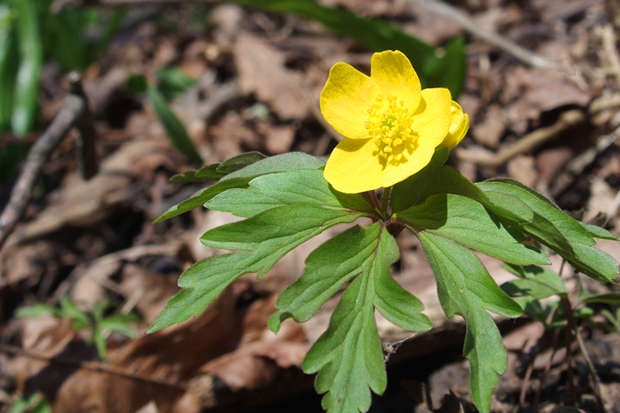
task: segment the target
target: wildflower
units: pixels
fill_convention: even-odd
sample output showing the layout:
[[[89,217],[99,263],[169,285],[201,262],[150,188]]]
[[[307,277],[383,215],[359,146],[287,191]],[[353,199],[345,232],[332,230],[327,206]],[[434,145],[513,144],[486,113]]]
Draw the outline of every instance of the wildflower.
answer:
[[[331,68],[328,80],[321,94],[321,111],[326,120],[345,138],[336,146],[327,163],[324,174],[325,178],[336,190],[346,193],[357,193],[394,185],[419,171],[429,163],[437,147],[445,146],[450,149],[457,145],[466,133],[469,125],[468,117],[457,103],[452,101],[449,90],[444,88],[433,88],[421,89],[420,81],[409,60],[400,51],[386,51],[373,54],[371,61],[371,75],[367,76],[345,63],[338,63]]]

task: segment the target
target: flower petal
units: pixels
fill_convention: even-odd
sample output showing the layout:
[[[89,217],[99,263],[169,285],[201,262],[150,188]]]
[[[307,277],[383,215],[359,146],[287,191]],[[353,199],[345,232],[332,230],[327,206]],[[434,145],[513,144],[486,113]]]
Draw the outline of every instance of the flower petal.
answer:
[[[371,61],[371,78],[378,86],[382,94],[395,96],[405,103],[405,107],[412,111],[416,110],[420,101],[421,84],[417,74],[408,58],[401,51],[385,51],[373,54]]]
[[[448,134],[452,120],[451,111],[451,96],[449,90],[444,88],[428,88],[421,91],[422,98],[419,107],[414,115],[412,128],[418,135],[418,145],[434,149],[441,144]]]
[[[468,115],[464,113],[460,105],[456,101],[451,101],[451,119],[452,117],[450,128],[448,134],[440,146],[444,146],[450,149],[454,148],[463,138],[466,134],[469,128],[469,120]]]
[[[380,188],[382,185],[383,169],[376,156],[372,154],[376,152],[377,148],[372,139],[363,140],[359,140],[344,138],[336,147],[331,154],[327,162],[324,172],[325,179],[338,191],[345,193],[359,193]]]
[[[383,172],[383,176],[381,186],[388,187],[404,180],[421,170],[429,164],[435,152],[435,148],[427,145],[421,145],[414,149],[412,153],[406,156],[407,160],[399,165],[388,164]]]
[[[336,64],[331,68],[328,80],[321,94],[320,102],[321,112],[328,123],[333,126],[335,130],[347,138],[356,139],[364,139],[369,136],[364,124],[368,117],[368,109],[379,93],[379,89],[371,79],[348,64],[340,62]]]

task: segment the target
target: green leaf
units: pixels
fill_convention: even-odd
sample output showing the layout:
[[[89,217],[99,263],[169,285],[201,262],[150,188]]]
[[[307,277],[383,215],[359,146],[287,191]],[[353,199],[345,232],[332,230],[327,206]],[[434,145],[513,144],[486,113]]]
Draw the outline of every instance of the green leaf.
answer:
[[[8,412],[11,413],[52,413],[51,407],[45,397],[41,392],[37,391],[30,396],[27,401],[21,398],[12,403]]]
[[[501,288],[512,297],[520,297],[529,296],[537,299],[541,299],[556,295],[562,296],[566,294],[565,286],[560,276],[552,270],[531,265],[523,267],[511,266],[505,266],[509,271],[521,278],[517,280],[512,280],[502,284]]]
[[[101,320],[97,324],[97,328],[102,331],[106,330],[112,332],[116,332],[132,339],[137,336],[132,326],[134,324],[139,322],[140,318],[135,314],[130,313],[128,314],[122,314],[118,313],[107,317]]]
[[[102,334],[102,332],[98,329],[94,329],[89,339],[89,342],[94,344],[97,350],[98,355],[101,360],[105,359],[107,345],[106,344],[106,338]]]
[[[319,207],[354,210],[373,213],[373,208],[358,194],[343,194],[333,190],[323,176],[323,170],[293,170],[292,171],[263,175],[252,180],[249,184],[249,188],[239,189],[231,189],[221,193],[206,203],[205,207],[210,209],[227,212],[243,217],[250,217],[266,210],[280,206],[297,204],[312,205]]]
[[[167,100],[170,100],[178,97],[187,91],[192,86],[196,83],[196,80],[187,75],[184,71],[177,67],[168,67],[164,68],[161,68],[156,71],[156,76],[158,80],[158,88]]]
[[[355,226],[327,241],[309,255],[306,261],[306,269],[302,277],[283,291],[275,304],[281,311],[273,315],[269,325],[273,331],[278,332],[282,320],[292,317],[299,322],[304,322],[317,312],[322,305],[348,281],[363,272],[372,263],[382,229],[380,222],[367,227]],[[381,273],[376,285],[375,307],[389,320],[406,329],[413,331],[424,331],[432,327],[428,318],[420,313],[422,306],[418,300],[407,292],[387,274],[387,278]]]
[[[453,99],[457,98],[461,91],[465,80],[467,67],[466,60],[467,56],[465,48],[465,40],[463,36],[458,36],[447,44],[440,59],[430,60],[428,64],[423,68],[428,77],[428,83],[434,85],[440,85],[449,89],[451,92]]]
[[[493,214],[476,201],[459,195],[449,194],[432,195],[422,204],[414,206],[394,215],[398,222],[406,226],[415,232],[422,231],[433,233],[453,240],[488,255],[511,263],[523,265],[534,264],[549,264],[548,258],[534,248],[519,243],[523,240],[522,235],[508,228]]]
[[[247,152],[233,157],[221,163],[217,168],[217,172],[226,175],[230,174],[257,162],[266,159],[266,155],[255,151]],[[203,173],[198,170],[197,176],[202,178]]]
[[[390,199],[393,213],[399,212],[409,207],[418,201],[428,186],[434,182],[439,169],[443,166],[447,160],[449,155],[449,150],[446,148],[437,148],[429,164],[419,172],[404,180],[394,185]]]
[[[193,209],[201,206],[220,193],[232,188],[237,188],[247,186],[251,178],[241,178],[237,179],[220,182],[212,186],[199,190],[187,199],[171,207],[152,223],[154,224],[179,215]]]
[[[252,178],[271,173],[284,172],[293,170],[308,169],[319,169],[325,166],[326,160],[319,158],[300,152],[289,153],[268,157],[229,174],[222,178],[221,181],[240,178]]]
[[[594,245],[594,241],[592,237],[583,227],[579,222],[569,217],[550,201],[539,193],[516,181],[508,179],[493,179],[475,184],[485,192],[491,191],[503,194],[508,194],[516,197],[522,200],[536,214],[546,219],[554,225],[566,238],[572,242],[588,245]]]
[[[507,317],[516,317],[522,314],[521,307],[507,296],[496,284],[477,257],[469,250],[451,241],[425,231],[418,234],[425,252],[437,279],[438,292],[442,308],[448,317],[458,314],[464,317],[467,323],[467,330],[463,354],[471,361],[470,384],[473,400],[480,412],[488,412],[491,393],[498,381],[495,373],[500,374],[505,370],[507,363],[506,355],[499,332],[492,318],[485,310],[489,310]]]
[[[382,395],[387,382],[380,340],[376,326],[373,303],[376,299],[375,288],[376,280],[389,275],[389,266],[400,257],[395,239],[378,223],[366,229],[362,229],[365,245],[374,235],[374,249],[364,248],[365,254],[352,259],[359,250],[354,242],[343,248],[346,266],[352,266],[354,262],[359,266],[358,275],[345,291],[330,320],[328,329],[315,343],[307,354],[302,364],[302,368],[307,374],[318,372],[315,382],[317,393],[325,393],[322,404],[324,409],[330,412],[349,412],[368,411],[371,403],[371,391]],[[311,273],[311,277],[325,278],[328,274],[320,270],[327,267],[316,255],[312,260],[321,274]],[[337,256],[331,255],[332,259],[338,260]]]
[[[275,318],[270,326],[274,332],[279,331],[280,322],[287,318],[292,317],[298,322],[304,322],[311,318],[328,299],[335,293],[348,281],[362,272],[364,267],[373,259],[373,254],[377,246],[377,240],[381,231],[381,224],[377,222],[373,225],[366,227],[355,226],[332,238],[324,243],[310,254],[306,260],[306,268],[302,276],[281,293],[276,303],[276,307],[282,311],[271,316]]]
[[[266,158],[266,156],[258,152],[249,152],[238,155],[227,160],[222,163],[217,163],[206,166],[198,170],[190,170],[181,174],[173,175],[170,179],[171,181],[180,182],[200,182],[217,181],[227,174],[234,172],[251,164]]]
[[[205,245],[240,252],[207,258],[190,267],[179,279],[179,286],[189,289],[180,292],[167,303],[167,309],[162,312],[148,331],[153,332],[201,313],[228,285],[244,274],[256,272],[259,278],[263,275],[284,255],[302,243],[335,225],[354,221],[363,214],[353,214],[347,211],[304,205],[294,205],[271,209],[246,220],[225,225],[211,230],[204,234],[201,240]]]
[[[479,188],[466,178],[457,170],[447,166],[443,166],[438,172],[430,177],[425,189],[419,197],[420,200],[436,194],[453,194],[465,196],[485,205],[488,203],[488,199],[484,193]]]
[[[49,314],[57,318],[61,317],[61,313],[59,309],[53,306],[48,305],[40,303],[38,303],[31,306],[22,307],[16,310],[15,315],[21,318],[26,318],[37,317],[43,314]]]
[[[515,196],[507,194],[490,191],[486,191],[485,194],[489,201],[487,202],[482,202],[484,206],[490,209],[499,216],[515,222],[532,222],[534,218],[534,213],[525,203]]]
[[[61,316],[65,318],[69,318],[74,320],[72,326],[77,330],[85,329],[92,327],[91,319],[87,313],[83,311],[78,309],[74,302],[67,297],[63,297],[60,301]]]
[[[579,221],[579,224],[581,224],[585,230],[589,232],[594,238],[604,239],[616,241],[620,241],[618,237],[606,230],[598,226],[585,223]]]
[[[317,169],[325,166],[325,160],[302,153],[298,152],[283,154],[269,157],[250,164],[240,169],[230,173],[220,179],[220,182],[208,188],[201,189],[195,193],[189,198],[170,208],[152,223],[157,223],[181,214],[204,204],[220,193],[232,188],[238,188],[247,187],[248,183],[255,177],[267,174],[302,169]]]
[[[423,309],[423,304],[414,296],[407,291],[391,277],[388,272],[380,272],[377,277],[375,287],[375,297],[373,303],[376,309],[388,320],[394,324],[408,331],[426,331],[433,327],[430,319],[421,313]]]
[[[603,304],[620,305],[620,293],[612,292],[613,293],[591,294],[588,293],[580,297],[579,296],[579,301],[583,303],[589,304],[596,303]]]
[[[198,153],[184,126],[169,106],[163,94],[158,89],[147,83],[145,92],[154,109],[161,121],[173,146],[186,156],[189,162],[197,164],[202,163],[202,159]]]
[[[515,227],[557,252],[578,270],[601,282],[611,282],[618,277],[618,264],[615,259],[603,252],[593,247],[595,242],[590,233],[582,224],[565,214],[550,201],[535,191],[515,181],[507,179],[495,179],[475,184],[485,192],[491,191],[514,196],[522,200],[534,213],[534,219],[530,222],[522,222],[513,221]]]

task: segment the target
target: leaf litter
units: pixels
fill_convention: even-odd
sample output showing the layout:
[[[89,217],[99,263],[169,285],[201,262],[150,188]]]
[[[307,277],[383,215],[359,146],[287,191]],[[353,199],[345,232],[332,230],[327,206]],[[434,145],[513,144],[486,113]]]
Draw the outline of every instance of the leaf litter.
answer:
[[[297,150],[321,156],[328,154],[339,138],[325,126],[315,105],[331,64],[344,60],[365,71],[371,51],[298,17],[261,12],[223,3],[206,16],[212,26],[208,33],[191,29],[170,31],[148,20],[136,21],[85,74],[85,84],[97,121],[101,170],[92,181],[80,182],[71,146],[61,147],[44,167],[45,185],[31,203],[22,222],[0,251],[0,348],[4,362],[0,364],[0,410],[20,396],[42,390],[56,411],[201,411],[319,410],[318,398],[312,396],[312,378],[302,374],[299,367],[307,349],[325,329],[337,301],[332,298],[312,320],[300,326],[286,321],[277,337],[265,327],[277,294],[302,273],[304,257],[320,242],[288,255],[260,283],[248,275],[233,285],[201,316],[153,335],[142,334],[177,289],[176,278],[185,269],[211,252],[197,242],[201,233],[230,219],[214,211],[196,211],[153,226],[150,221],[203,186],[168,182],[167,177],[191,168],[165,138],[165,131],[144,99],[124,87],[128,74],[139,73],[152,80],[158,67],[177,66],[198,81],[172,104],[206,163],[219,162],[252,149],[271,155]],[[519,63],[512,55],[467,32],[468,74],[460,100],[473,128],[451,163],[475,181],[497,176],[510,176],[535,187],[566,209],[595,220],[600,210],[607,213],[608,227],[617,235],[620,171],[618,103],[620,92],[616,66],[620,33],[604,1],[571,0],[558,9],[553,2],[529,1],[519,8],[506,1],[469,0],[458,7],[485,28],[547,58],[567,61],[576,71],[572,76]],[[465,362],[459,357],[465,330],[460,318],[445,320],[439,308],[433,276],[417,241],[402,236],[399,240],[402,257],[395,267],[395,279],[421,299],[436,328],[413,337],[379,321],[380,336],[390,345],[387,394],[373,404],[376,411],[423,411],[452,403],[454,410],[470,408]],[[517,412],[521,393],[528,404],[537,396],[545,412],[566,403],[566,372],[561,352],[542,347],[529,379],[524,376],[533,343],[544,335],[531,322],[498,320],[508,344],[509,364],[492,399],[493,411]],[[139,338],[133,341],[112,333],[107,339],[106,360],[98,360],[96,352],[67,321],[44,317],[15,319],[14,309],[39,302],[55,305],[66,294],[85,310],[102,301],[115,301],[122,312],[136,311],[144,321],[135,327]],[[380,0],[367,7],[358,2],[329,1],[367,16],[384,18],[439,46],[463,31],[447,17],[434,14],[417,2]],[[610,410],[618,410],[619,381],[611,366],[620,361],[616,349],[618,333],[606,334],[593,326],[584,338],[600,371],[605,399]],[[490,158],[531,134],[546,128],[552,131],[500,164],[479,162],[476,153]],[[594,401],[583,361],[576,356],[580,407],[588,412]],[[59,106],[61,93],[41,96],[43,122],[49,122]],[[567,110],[578,110],[583,116],[570,128],[555,127]],[[431,399],[414,397],[405,383],[427,382]],[[481,257],[499,284],[508,277],[497,262]],[[62,78],[58,71],[43,80],[43,90],[57,90]],[[616,243],[601,241],[596,245],[618,259],[620,252]],[[192,12],[178,8],[174,17],[186,23]],[[543,387],[540,373],[548,369]],[[574,285],[575,275],[564,272]]]

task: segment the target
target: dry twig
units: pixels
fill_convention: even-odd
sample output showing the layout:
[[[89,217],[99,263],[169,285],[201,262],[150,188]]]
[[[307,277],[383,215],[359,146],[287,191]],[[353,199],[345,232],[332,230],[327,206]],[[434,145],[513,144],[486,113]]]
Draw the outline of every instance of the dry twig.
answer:
[[[427,9],[432,12],[447,18],[458,24],[464,29],[476,36],[510,54],[519,60],[532,66],[562,72],[572,76],[576,73],[574,67],[570,67],[568,61],[566,63],[556,60],[552,60],[524,48],[494,32],[483,28],[466,14],[448,4],[438,0],[409,0],[420,4]]]
[[[555,124],[548,127],[538,129],[526,135],[511,145],[505,146],[496,153],[482,148],[472,149],[466,149],[460,148],[455,151],[457,157],[461,160],[473,162],[480,165],[491,166],[498,166],[505,163],[514,156],[532,151],[536,147],[568,130],[576,125],[585,121],[586,117],[583,111],[575,109],[563,113]]]
[[[14,229],[18,221],[22,216],[32,193],[32,189],[42,170],[43,166],[58,145],[75,125],[80,132],[81,162],[84,166],[83,173],[84,177],[91,177],[96,173],[97,169],[95,150],[95,141],[96,133],[93,126],[87,100],[81,85],[81,76],[73,71],[68,77],[68,94],[65,98],[61,109],[47,129],[31,148],[25,163],[24,168],[11,194],[9,202],[0,216],[0,248]]]

